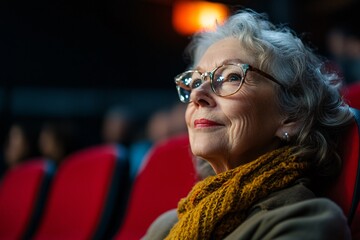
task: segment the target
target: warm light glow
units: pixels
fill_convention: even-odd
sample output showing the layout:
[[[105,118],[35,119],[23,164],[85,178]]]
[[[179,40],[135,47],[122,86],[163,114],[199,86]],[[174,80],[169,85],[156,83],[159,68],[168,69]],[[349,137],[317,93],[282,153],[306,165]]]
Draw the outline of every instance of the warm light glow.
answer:
[[[180,1],[173,4],[173,25],[176,31],[184,35],[190,35],[202,29],[211,30],[217,23],[221,24],[227,18],[229,14],[229,10],[227,6],[223,4],[203,1]]]

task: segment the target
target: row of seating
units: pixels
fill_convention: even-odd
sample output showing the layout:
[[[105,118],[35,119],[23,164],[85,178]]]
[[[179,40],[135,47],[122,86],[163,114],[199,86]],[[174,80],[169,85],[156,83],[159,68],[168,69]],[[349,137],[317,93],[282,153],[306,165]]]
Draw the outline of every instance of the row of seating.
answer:
[[[159,144],[152,149],[145,160],[142,168],[134,181],[129,202],[129,190],[132,185],[129,179],[129,169],[126,150],[120,145],[104,145],[90,147],[72,154],[65,159],[57,170],[51,162],[41,158],[29,160],[6,173],[0,184],[0,239],[112,239],[140,239],[152,221],[163,212],[176,206],[180,198],[185,196],[197,180],[189,149],[188,139],[186,135],[181,135],[170,140]],[[124,214],[126,214],[123,224]]]
[[[57,169],[44,159],[34,159],[15,168],[6,173],[0,184],[0,239],[97,239],[138,240],[144,235],[148,227],[155,218],[165,211],[176,207],[180,198],[185,197],[197,180],[197,176],[189,149],[188,135],[180,135],[167,140],[156,145],[151,149],[143,163],[140,170],[133,183],[129,183],[127,153],[121,146],[107,145],[90,147],[77,152],[69,156]],[[344,164],[344,168],[340,177],[328,192],[327,196],[339,204],[348,218],[352,231],[354,239],[360,239],[360,209],[359,205],[360,193],[360,167],[359,162],[360,110],[353,109],[358,124],[354,124],[344,136],[341,147]]]
[[[110,217],[110,213],[114,211],[118,197],[125,193],[119,185],[122,181],[126,181],[125,161],[122,150],[116,146],[96,146],[75,153],[69,156],[56,171],[52,163],[43,159],[33,159],[12,169],[4,176],[0,190],[0,209],[1,213],[0,226],[0,239],[27,239],[31,237],[35,239],[90,239],[94,236],[104,236]]]

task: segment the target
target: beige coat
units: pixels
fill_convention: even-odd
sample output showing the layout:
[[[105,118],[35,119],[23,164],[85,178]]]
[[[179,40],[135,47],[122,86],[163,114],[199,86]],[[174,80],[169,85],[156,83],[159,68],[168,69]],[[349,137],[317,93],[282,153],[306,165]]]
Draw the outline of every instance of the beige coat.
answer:
[[[259,202],[252,207],[246,220],[224,239],[227,240],[271,240],[275,239],[288,240],[340,240],[351,239],[350,231],[345,217],[341,209],[333,202],[325,198],[315,198],[313,193],[301,183],[272,194],[267,198]],[[144,240],[163,240],[168,234],[173,225],[177,222],[177,216],[176,209],[167,212],[162,215],[151,225],[143,239]]]

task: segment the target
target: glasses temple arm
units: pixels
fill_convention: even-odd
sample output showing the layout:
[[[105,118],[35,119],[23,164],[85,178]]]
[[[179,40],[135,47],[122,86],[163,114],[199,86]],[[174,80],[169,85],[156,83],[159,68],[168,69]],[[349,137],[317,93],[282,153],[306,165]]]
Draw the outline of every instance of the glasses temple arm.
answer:
[[[282,87],[284,87],[284,85],[277,80],[275,78],[268,74],[258,69],[251,66],[249,66],[249,70],[252,71],[256,72],[261,75],[278,84]]]

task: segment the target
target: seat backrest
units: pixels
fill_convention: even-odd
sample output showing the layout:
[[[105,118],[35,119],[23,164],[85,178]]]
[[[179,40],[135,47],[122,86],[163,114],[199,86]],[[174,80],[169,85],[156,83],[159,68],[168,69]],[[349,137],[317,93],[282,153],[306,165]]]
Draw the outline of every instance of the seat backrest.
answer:
[[[171,209],[176,208],[180,199],[186,196],[196,182],[196,173],[190,152],[188,135],[180,135],[169,139],[153,146],[143,163],[133,185],[129,200],[128,205],[123,224],[116,235],[114,239],[123,240],[138,240],[143,236],[150,225],[156,218],[164,212]]]
[[[360,166],[359,162],[360,156],[360,111],[353,108],[351,109],[354,113],[356,122],[348,130],[345,134],[339,151],[343,161],[343,168],[341,173],[335,183],[331,187],[326,195],[334,201],[343,209],[344,213],[347,217],[352,231],[353,237],[357,236],[360,240],[360,210],[359,206],[360,194]]]
[[[34,231],[41,215],[44,202],[47,195],[48,187],[55,170],[55,165],[51,162],[47,161],[42,158],[33,158],[23,162],[6,172],[0,183],[0,239],[28,239]]]
[[[350,85],[346,86],[343,92],[344,98],[347,103],[352,107],[358,109],[360,109],[360,83],[358,82],[359,83],[354,83]]]
[[[86,148],[73,153],[66,158],[59,167],[56,175],[55,175],[42,221],[33,239],[104,239],[107,230],[106,228],[111,222],[111,213],[115,210],[115,205],[118,200],[116,194],[121,192],[121,185],[122,175],[126,170],[126,162],[124,156],[124,150],[115,145],[101,145]]]

